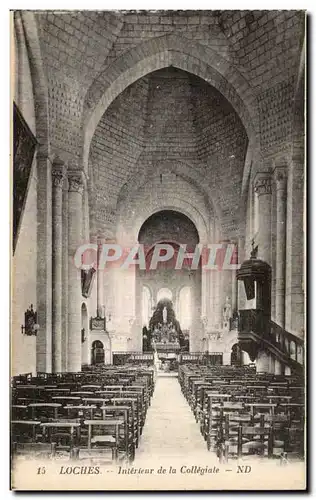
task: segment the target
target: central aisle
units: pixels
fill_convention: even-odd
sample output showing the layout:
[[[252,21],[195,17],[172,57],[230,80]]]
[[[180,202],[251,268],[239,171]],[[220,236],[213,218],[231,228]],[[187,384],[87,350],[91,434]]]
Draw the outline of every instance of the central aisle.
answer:
[[[154,393],[151,405],[148,411],[144,428],[139,447],[136,451],[136,460],[144,460],[150,458],[161,459],[166,458],[185,459],[194,457],[203,460],[216,460],[215,454],[207,451],[206,444],[200,432],[199,427],[190,408],[181,391],[177,376],[158,376]]]

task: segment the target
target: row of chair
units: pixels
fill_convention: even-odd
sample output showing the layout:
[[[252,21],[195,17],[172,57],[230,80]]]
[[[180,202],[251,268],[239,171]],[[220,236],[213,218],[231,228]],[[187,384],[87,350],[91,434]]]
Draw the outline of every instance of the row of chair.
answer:
[[[139,441],[154,388],[154,372],[152,368],[144,367],[116,367],[108,366],[101,369],[77,373],[47,374],[39,373],[35,378],[28,374],[13,378],[12,383],[12,406],[11,410],[12,428],[12,447],[14,455],[36,457],[40,454],[51,457],[62,454],[73,459],[87,458],[91,460],[102,459],[133,461]]]
[[[254,367],[244,366],[240,367],[226,366],[216,367],[184,366],[179,368],[179,380],[182,391],[193,411],[209,450],[214,450],[221,459],[231,457],[240,457],[244,455],[255,454],[268,457],[303,456],[304,452],[304,388],[303,381],[296,377],[275,376],[268,374],[257,374]]]

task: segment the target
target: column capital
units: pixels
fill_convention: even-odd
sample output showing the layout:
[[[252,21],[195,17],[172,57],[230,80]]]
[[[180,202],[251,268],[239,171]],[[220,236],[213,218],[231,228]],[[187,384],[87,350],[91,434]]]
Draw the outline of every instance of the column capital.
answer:
[[[104,235],[99,233],[100,232],[90,232],[90,239],[92,243],[97,243],[95,244],[101,245],[105,243],[106,241],[106,239]]]
[[[67,174],[68,176],[69,192],[76,192],[80,194],[82,194],[84,189],[84,177],[83,172],[78,170],[74,171],[70,170]]]
[[[274,177],[276,185],[276,189],[278,190],[281,189],[285,189],[287,180],[287,168],[284,166],[276,166],[273,173],[274,173]]]
[[[105,242],[106,240],[104,236],[100,235],[98,235],[97,238],[97,244],[101,246],[104,244],[105,244]]]
[[[57,188],[61,188],[63,187],[63,183],[66,175],[66,167],[63,161],[58,157],[56,157],[53,162],[52,167],[52,172],[51,170],[52,177],[53,187]]]
[[[254,184],[254,190],[259,196],[262,195],[271,195],[272,191],[272,177],[271,172],[259,172],[255,175],[253,186]]]

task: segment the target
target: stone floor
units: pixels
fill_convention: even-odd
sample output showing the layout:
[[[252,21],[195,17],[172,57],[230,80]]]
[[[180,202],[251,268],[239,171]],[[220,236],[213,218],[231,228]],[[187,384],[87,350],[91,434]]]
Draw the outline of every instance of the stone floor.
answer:
[[[136,451],[136,456],[132,466],[126,466],[124,470],[115,476],[111,475],[111,485],[120,489],[133,490],[159,490],[163,491],[180,490],[226,490],[235,489],[239,490],[266,489],[288,489],[290,484],[292,489],[301,489],[304,482],[304,464],[291,464],[286,467],[279,467],[277,461],[273,460],[263,462],[249,458],[245,460],[231,460],[226,464],[220,464],[215,452],[207,452],[206,444],[200,433],[199,427],[181,391],[176,374],[161,373],[158,377],[150,408],[149,408],[139,447]],[[242,474],[237,472],[239,465],[248,466],[248,473]]]
[[[169,458],[180,459],[188,458],[192,454],[195,458],[208,459],[212,458],[216,460],[215,454],[208,452],[206,448],[206,444],[200,433],[199,426],[195,419],[191,410],[181,391],[177,376],[177,374],[162,374],[158,376],[155,389],[150,408],[149,408],[139,447],[136,453],[136,460],[144,460],[149,457],[157,459]]]

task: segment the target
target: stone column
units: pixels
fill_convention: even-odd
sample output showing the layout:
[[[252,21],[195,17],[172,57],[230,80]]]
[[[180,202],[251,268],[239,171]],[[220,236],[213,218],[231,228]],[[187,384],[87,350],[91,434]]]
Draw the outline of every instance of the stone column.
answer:
[[[268,352],[261,350],[258,353],[256,360],[256,369],[257,373],[269,373],[270,369],[270,356]]]
[[[208,299],[208,315],[207,319],[208,327],[212,329],[213,324],[213,320],[214,312],[213,314],[214,308],[214,297],[213,276],[213,272],[209,270],[207,275],[208,281],[208,288],[209,292]]]
[[[212,272],[213,280],[214,308],[213,313],[213,324],[214,328],[217,332],[221,330],[221,319],[222,321],[221,314],[222,310],[221,303],[221,272],[218,268],[217,270],[211,271]]]
[[[51,172],[52,164],[47,152],[39,150],[36,157],[37,167],[37,242],[38,248],[37,271],[36,281],[37,283],[37,308],[38,322],[40,326],[36,341],[36,371],[51,372],[52,366],[52,325],[51,321],[52,317],[52,246],[52,177]]]
[[[81,270],[76,267],[74,263],[74,256],[78,247],[81,243],[82,215],[82,195],[84,186],[83,181],[83,172],[79,171],[68,171],[69,192],[68,197],[68,210],[69,214],[68,225],[68,371],[73,372],[81,371],[81,304],[82,300],[81,283]]]
[[[232,306],[232,314],[237,312],[238,310],[238,282],[236,276],[236,270],[232,270],[231,272],[232,282],[232,302],[231,300]],[[236,264],[238,264],[238,246],[237,242],[233,242],[231,243],[235,245]]]
[[[289,163],[287,186],[287,221],[286,268],[286,322],[285,329],[304,339],[305,321],[305,271],[306,241],[304,241],[304,235],[306,220],[304,188],[305,188],[304,157],[304,152],[294,156]]]
[[[247,299],[246,300],[246,295],[243,281],[239,280],[238,282],[237,280],[237,308],[238,310],[243,309],[245,308]],[[238,264],[241,265],[245,259],[245,238],[243,237],[239,237],[238,240]]]
[[[62,253],[63,251],[62,264],[62,371],[68,371],[68,184],[64,186],[63,197],[63,216],[62,223],[63,227],[62,244]]]
[[[254,181],[254,186],[255,192],[258,197],[258,212],[255,217],[258,217],[258,234],[255,242],[258,244],[258,257],[265,261],[271,265],[271,195],[272,191],[271,184],[271,176],[270,172],[260,172],[256,174]]]
[[[100,260],[102,253],[102,246],[104,242],[104,239],[98,237],[97,242],[98,249],[97,254],[97,260],[98,264],[97,273],[97,316],[99,317],[103,317],[105,313],[104,308],[104,269],[101,269],[99,265]]]
[[[282,366],[281,362],[277,359],[275,357],[274,373],[276,375],[282,375]]]
[[[58,158],[53,161],[52,176],[52,370],[54,373],[62,371],[62,212],[63,190],[63,185],[65,174],[65,169],[64,162]]]
[[[276,299],[275,314],[276,322],[284,328],[285,326],[285,284],[286,262],[286,201],[287,187],[286,168],[279,166],[275,168],[274,172],[276,188],[276,271],[275,269],[276,276],[275,295],[276,293],[275,301]]]
[[[202,277],[201,278],[201,319],[206,318],[209,320],[209,303],[210,299],[209,286],[209,275],[210,271],[205,269],[202,266],[201,273]]]

